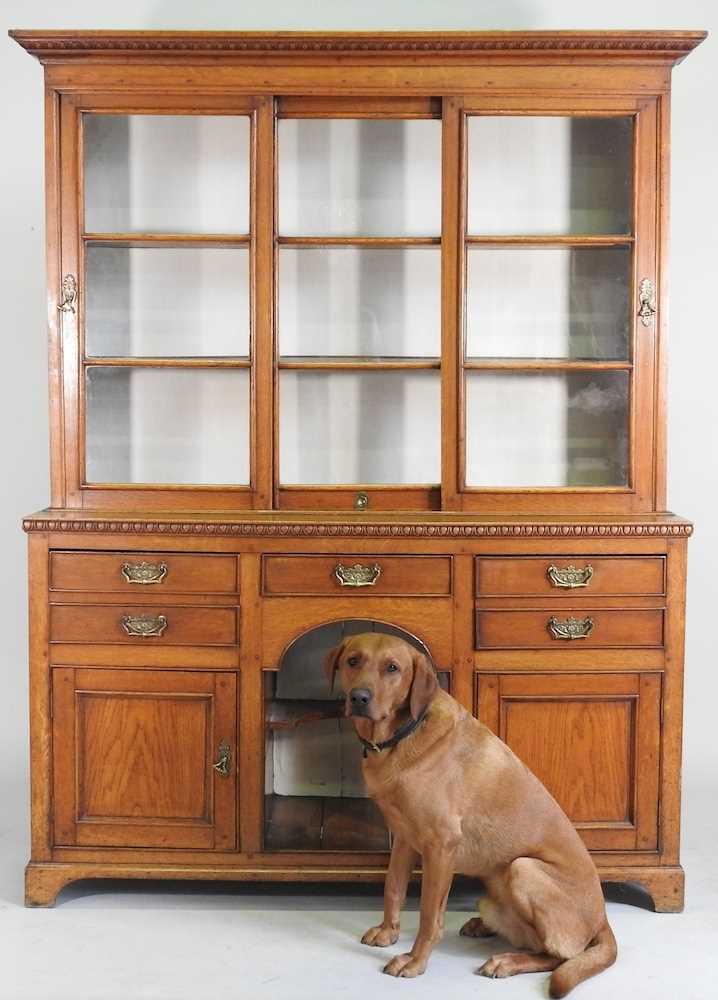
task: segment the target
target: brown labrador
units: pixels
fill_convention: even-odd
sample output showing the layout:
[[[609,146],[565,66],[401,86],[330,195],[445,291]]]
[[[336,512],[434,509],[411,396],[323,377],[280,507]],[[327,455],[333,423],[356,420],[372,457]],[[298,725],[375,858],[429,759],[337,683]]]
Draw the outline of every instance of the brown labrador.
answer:
[[[527,972],[550,971],[550,997],[562,997],[582,981],[610,966],[616,959],[616,942],[607,920],[600,883],[593,862],[570,821],[546,789],[509,748],[438,686],[437,676],[427,657],[403,640],[386,634],[370,633],[349,637],[329,654],[326,667],[333,686],[337,672],[346,698],[346,709],[364,746],[363,772],[369,796],[378,804],[394,837],[385,885],[383,922],[363,935],[364,944],[383,947],[397,942],[408,880],[420,858],[423,871],[419,930],[410,953],[395,956],[382,971],[397,977],[413,977],[424,973],[432,950],[442,936],[446,904],[454,872],[482,879],[487,894],[478,904],[480,914],[463,925],[461,933],[475,938],[501,934],[521,951],[493,955],[478,971],[483,976],[499,978]]]

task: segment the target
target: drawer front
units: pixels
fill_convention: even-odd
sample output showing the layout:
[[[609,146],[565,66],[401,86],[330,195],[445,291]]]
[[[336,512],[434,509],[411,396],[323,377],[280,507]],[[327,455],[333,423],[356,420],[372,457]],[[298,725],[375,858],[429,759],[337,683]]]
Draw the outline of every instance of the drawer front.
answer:
[[[640,609],[634,610],[571,608],[562,607],[560,611],[542,610],[516,611],[476,611],[476,649],[562,648],[633,647],[659,647],[663,645],[664,613],[661,609]]]
[[[312,556],[265,556],[263,560],[263,593],[267,596],[291,596],[295,595],[318,596],[331,594],[371,596],[447,596],[451,594],[451,558],[442,556],[380,556],[350,555]]]
[[[237,641],[237,611],[233,608],[154,606],[55,605],[50,608],[50,637],[52,642],[79,643],[120,643],[176,645],[235,645]]]
[[[563,555],[534,557],[477,557],[476,562],[476,594],[480,597],[528,596],[580,598],[595,596],[662,596],[665,592],[665,558],[661,556],[635,557],[596,557],[588,555],[568,556]]]
[[[50,557],[50,589],[56,591],[80,591],[96,593],[106,592],[135,594],[139,592],[146,593],[236,593],[238,588],[238,557],[227,555],[177,554],[173,552],[135,552],[91,553],[54,551]]]

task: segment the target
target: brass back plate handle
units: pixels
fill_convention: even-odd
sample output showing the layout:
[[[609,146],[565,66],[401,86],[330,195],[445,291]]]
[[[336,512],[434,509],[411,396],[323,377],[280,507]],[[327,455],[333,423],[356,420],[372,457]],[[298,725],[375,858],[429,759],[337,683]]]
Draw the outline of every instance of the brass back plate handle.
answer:
[[[149,585],[161,583],[167,574],[168,570],[167,564],[163,562],[156,564],[143,561],[139,563],[123,563],[121,567],[122,574],[127,582],[131,584]]]
[[[125,632],[130,636],[143,637],[161,636],[168,625],[167,617],[161,615],[123,615],[121,618],[121,624]]]
[[[226,778],[230,775],[231,765],[231,750],[227,742],[223,740],[219,746],[219,760],[212,765],[214,770],[216,770],[221,776]]]
[[[563,621],[553,616],[548,619],[547,626],[549,631],[553,638],[563,640],[570,640],[586,638],[591,635],[594,627],[594,623],[592,618],[588,617],[581,619],[570,617]]]
[[[572,589],[584,587],[588,586],[594,572],[593,567],[588,563],[582,570],[571,564],[562,569],[552,564],[547,569],[547,574],[551,582],[555,587]]]
[[[357,587],[374,586],[381,574],[381,567],[376,563],[370,566],[368,566],[357,563],[352,566],[345,566],[340,563],[335,568],[334,575],[342,586]]]

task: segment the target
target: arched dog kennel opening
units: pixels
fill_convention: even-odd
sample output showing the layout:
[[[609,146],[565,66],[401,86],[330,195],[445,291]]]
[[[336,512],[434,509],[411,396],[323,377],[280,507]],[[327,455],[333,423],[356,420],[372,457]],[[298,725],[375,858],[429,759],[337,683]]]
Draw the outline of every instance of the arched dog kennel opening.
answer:
[[[324,666],[328,652],[348,636],[368,632],[380,632],[398,636],[433,659],[430,651],[420,639],[403,629],[389,623],[365,619],[345,619],[313,627],[294,639],[282,654],[277,669],[264,671],[265,725],[265,797],[264,850],[273,851],[387,852],[391,847],[390,835],[379,810],[367,796],[361,772],[361,751],[351,720],[344,718],[344,698],[337,686],[331,692]],[[441,687],[449,688],[449,671],[437,671]]]

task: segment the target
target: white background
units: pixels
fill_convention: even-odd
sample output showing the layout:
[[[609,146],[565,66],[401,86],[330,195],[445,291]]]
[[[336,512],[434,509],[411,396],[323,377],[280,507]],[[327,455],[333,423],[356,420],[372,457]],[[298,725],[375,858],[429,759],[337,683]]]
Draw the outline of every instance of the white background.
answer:
[[[716,502],[718,492],[716,283],[718,143],[718,50],[713,36],[673,71],[670,278],[669,507],[697,524],[689,555],[684,762],[684,844],[695,865],[687,868],[688,895],[716,885],[716,877],[698,859],[708,858],[718,838],[715,801],[718,783],[716,616],[718,561]],[[21,898],[21,869],[28,852],[21,846],[27,825],[27,700],[25,542],[20,526],[21,516],[45,506],[48,500],[48,432],[44,266],[43,143],[42,67],[10,40],[0,37],[1,235],[0,293],[2,346],[0,531],[0,910],[15,909]],[[718,33],[718,8],[715,1],[605,0],[600,4],[561,0],[352,0],[265,0],[261,3],[129,0],[121,2],[1,0],[1,28],[268,29],[708,29]],[[683,996],[707,997],[715,994],[706,986],[686,988]],[[535,976],[532,990],[517,995],[540,996]],[[475,980],[467,984],[474,992],[483,985]],[[166,994],[149,991],[135,994],[152,997]]]

